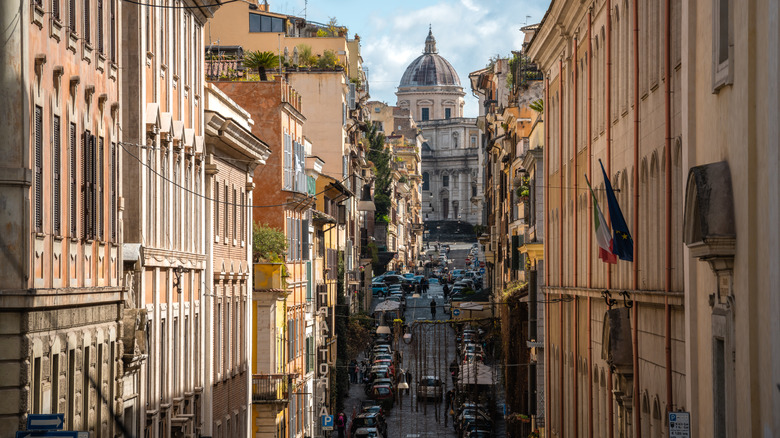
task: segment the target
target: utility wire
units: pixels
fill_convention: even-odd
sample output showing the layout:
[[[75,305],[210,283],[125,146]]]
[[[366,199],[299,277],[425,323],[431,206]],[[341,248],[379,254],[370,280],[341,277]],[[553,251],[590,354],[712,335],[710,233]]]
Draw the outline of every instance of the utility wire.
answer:
[[[125,152],[136,160],[143,166],[149,169],[152,173],[176,187],[181,189],[188,193],[200,198],[228,206],[246,207],[257,208],[269,208],[300,204],[300,201],[295,201],[269,205],[252,205],[236,203],[218,200],[209,197],[203,194],[197,193],[190,189],[182,186],[179,184],[162,175],[143,161],[137,156],[127,149],[124,142],[119,142],[119,144]],[[311,196],[314,197],[325,192],[326,189]],[[348,180],[349,176],[338,182],[342,183]]]
[[[219,1],[219,0],[215,3],[195,6],[189,6],[185,5],[181,6],[170,5],[152,4],[151,1],[146,2],[131,0],[122,0],[123,2],[141,6],[144,6],[162,9],[182,9],[186,10],[193,9],[199,9],[225,5],[236,2],[244,2],[248,4],[250,3],[246,0],[233,0]]]

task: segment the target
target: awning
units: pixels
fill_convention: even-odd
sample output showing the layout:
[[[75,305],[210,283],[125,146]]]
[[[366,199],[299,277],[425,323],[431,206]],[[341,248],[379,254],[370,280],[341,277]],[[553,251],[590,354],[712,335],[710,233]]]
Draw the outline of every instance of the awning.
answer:
[[[378,304],[374,310],[374,312],[379,312],[392,311],[396,310],[400,307],[400,303],[396,301],[390,300],[386,300]]]
[[[458,383],[464,385],[476,384],[477,385],[493,385],[493,368],[480,362],[473,362],[471,363],[461,364],[459,368],[459,378]]]

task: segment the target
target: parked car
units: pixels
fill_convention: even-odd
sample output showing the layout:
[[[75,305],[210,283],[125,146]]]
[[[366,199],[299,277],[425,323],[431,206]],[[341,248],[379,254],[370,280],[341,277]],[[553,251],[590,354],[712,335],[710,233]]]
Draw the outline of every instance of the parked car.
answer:
[[[358,429],[357,429],[353,435],[352,434],[353,438],[377,438],[382,436],[377,428],[373,427],[363,427]]]
[[[376,282],[372,283],[372,295],[376,295],[383,296],[387,295],[389,293],[389,289],[386,283],[382,282]]]
[[[350,433],[354,436],[359,428],[376,428],[382,436],[386,436],[387,432],[387,427],[383,417],[377,413],[362,413],[353,418],[350,428]]]
[[[423,376],[418,383],[416,393],[418,401],[425,399],[425,400],[432,399],[439,401],[441,401],[443,396],[443,382],[438,378],[434,376]]]
[[[371,400],[363,400],[362,402],[361,413],[376,413],[382,416],[384,422],[384,411],[380,405]]]
[[[372,385],[372,387],[369,396],[374,400],[382,401],[387,400],[394,400],[394,394],[391,385],[383,384],[379,384],[377,385]]]
[[[381,280],[389,286],[393,284],[399,284],[403,281],[404,277],[396,275],[387,275]]]

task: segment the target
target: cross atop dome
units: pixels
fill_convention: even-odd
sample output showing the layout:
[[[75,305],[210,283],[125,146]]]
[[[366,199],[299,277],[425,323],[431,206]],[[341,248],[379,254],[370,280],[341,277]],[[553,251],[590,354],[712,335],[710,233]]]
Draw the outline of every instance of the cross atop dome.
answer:
[[[432,33],[432,28],[430,24],[429,25],[429,33],[426,39],[425,44],[425,49],[424,53],[427,54],[432,54],[437,53],[436,42],[436,41]]]

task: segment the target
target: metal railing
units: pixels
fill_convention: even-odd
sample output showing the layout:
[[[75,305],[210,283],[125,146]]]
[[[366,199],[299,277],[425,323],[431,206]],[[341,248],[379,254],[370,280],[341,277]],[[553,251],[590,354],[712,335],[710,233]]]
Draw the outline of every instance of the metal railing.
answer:
[[[285,403],[288,401],[290,382],[290,376],[286,374],[257,374],[252,376],[252,399],[253,403],[271,403],[278,402]]]

